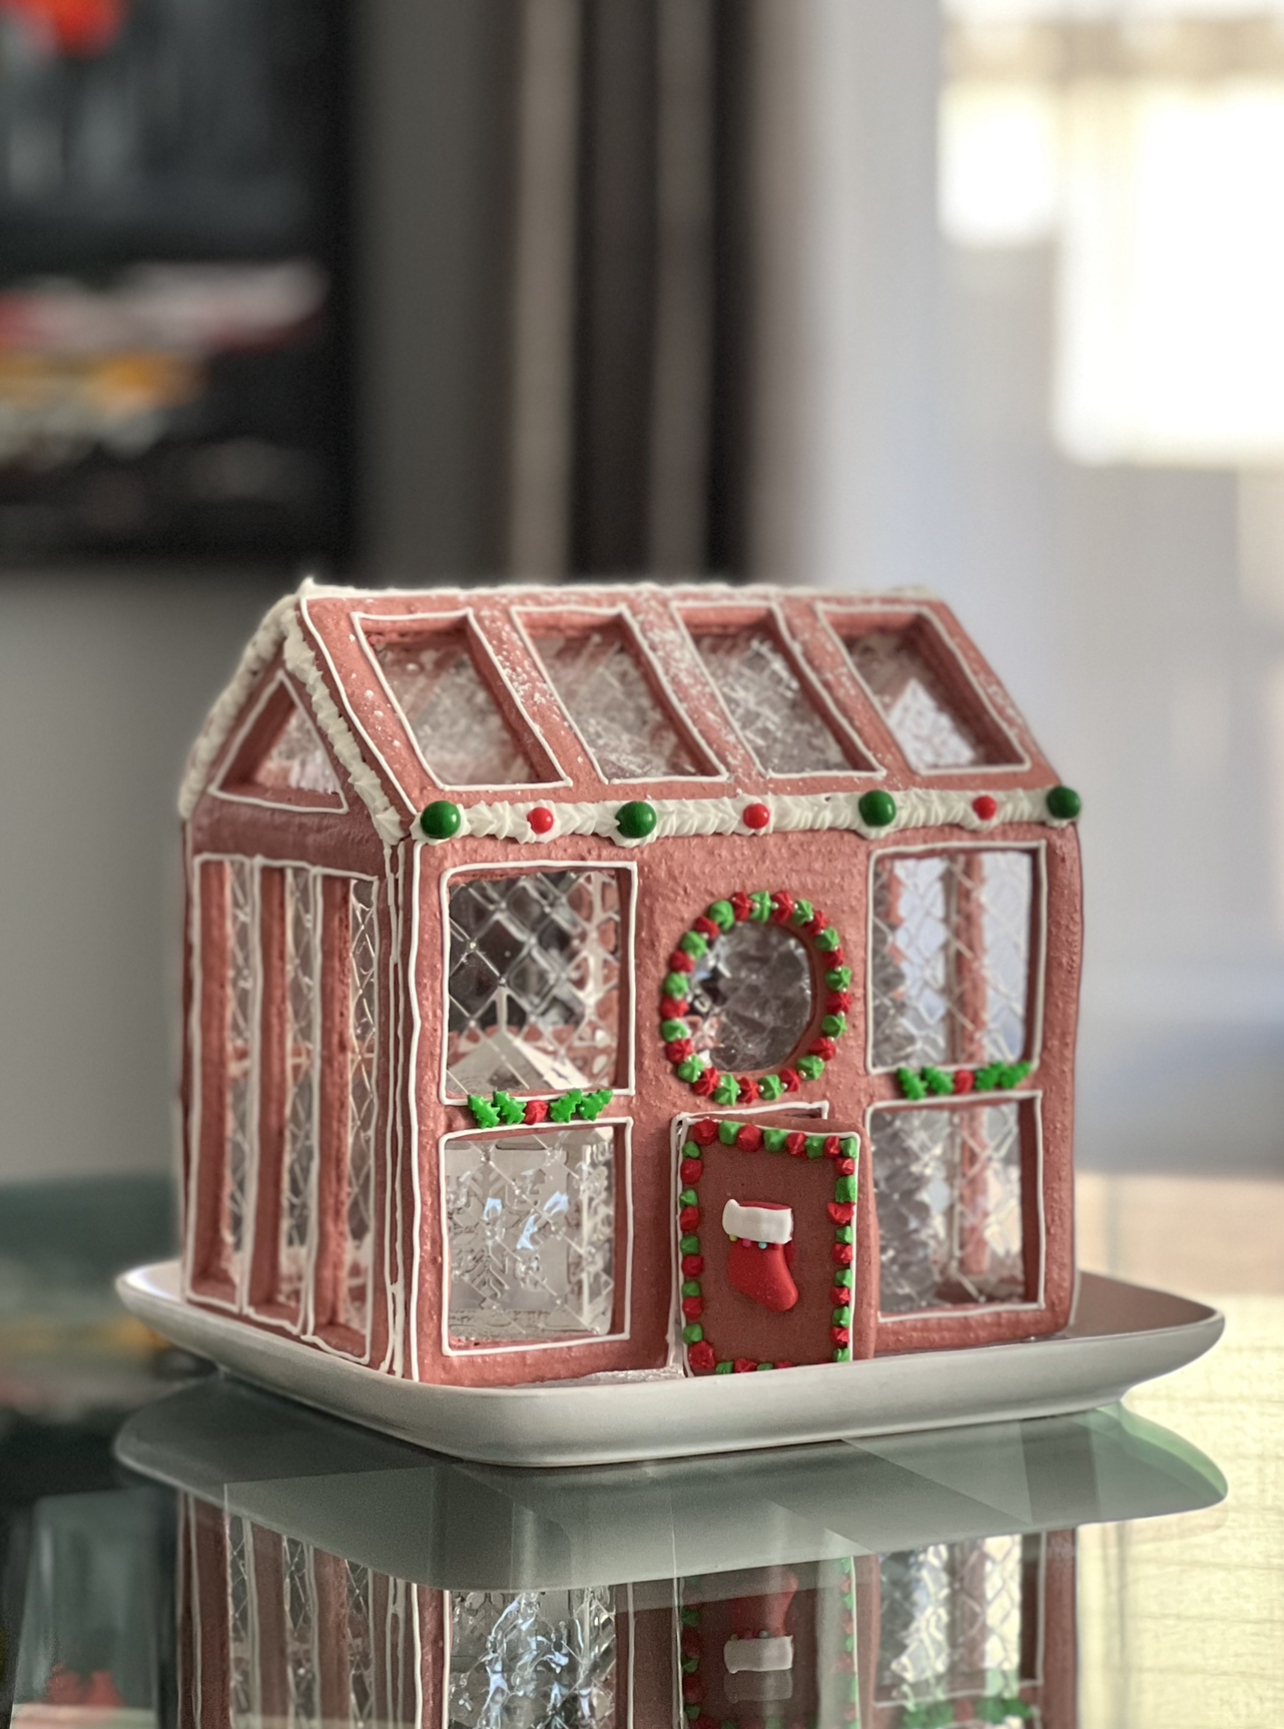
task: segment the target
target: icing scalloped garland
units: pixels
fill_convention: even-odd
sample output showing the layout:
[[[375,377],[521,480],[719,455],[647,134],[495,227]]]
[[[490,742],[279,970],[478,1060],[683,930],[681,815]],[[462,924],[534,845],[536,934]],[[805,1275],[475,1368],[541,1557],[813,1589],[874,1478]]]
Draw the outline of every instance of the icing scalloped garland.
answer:
[[[993,792],[913,788],[894,793],[895,812],[890,821],[873,825],[859,811],[863,792],[649,800],[657,818],[651,833],[632,837],[620,832],[621,801],[571,802],[484,802],[457,806],[461,820],[452,840],[468,835],[542,844],[569,836],[596,835],[628,848],[675,836],[738,835],[849,829],[871,839],[914,829],[953,825],[984,834],[1005,823],[1038,823],[1061,828],[1074,819],[1054,817],[1047,804],[1049,788]],[[424,845],[444,844],[441,839],[424,835],[416,821],[413,833]],[[994,813],[983,817],[974,807],[980,799]],[[548,813],[532,822],[532,812]]]

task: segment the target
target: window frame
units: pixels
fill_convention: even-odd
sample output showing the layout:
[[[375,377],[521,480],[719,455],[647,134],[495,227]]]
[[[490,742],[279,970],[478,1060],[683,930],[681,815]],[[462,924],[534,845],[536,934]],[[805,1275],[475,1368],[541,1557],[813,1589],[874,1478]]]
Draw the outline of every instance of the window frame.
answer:
[[[620,1115],[605,1115],[590,1123],[577,1120],[565,1125],[550,1125],[553,1130],[611,1129],[614,1146],[616,1211],[614,1233],[619,1268],[613,1279],[611,1330],[605,1333],[498,1341],[471,1342],[453,1339],[450,1331],[451,1255],[447,1203],[446,1150],[455,1141],[510,1140],[550,1130],[548,1123],[484,1129],[473,1127],[445,1132],[437,1139],[437,1223],[441,1270],[440,1350],[443,1358],[513,1355],[552,1349],[579,1349],[627,1342],[631,1336],[633,1312],[633,1273],[636,1230],[633,1200],[633,1118]]]
[[[437,1057],[437,1097],[440,1103],[456,1109],[466,1104],[466,1095],[448,1092],[451,934],[450,925],[450,894],[452,885],[459,877],[526,877],[566,871],[589,871],[614,873],[623,878],[620,914],[621,953],[618,958],[620,999],[615,1074],[624,1078],[610,1083],[613,1096],[633,1098],[636,1091],[636,1008],[638,1001],[636,970],[636,926],[638,895],[638,864],[607,859],[581,860],[546,860],[539,858],[516,866],[508,862],[452,866],[441,873],[438,887],[441,922],[441,1037]],[[559,1090],[513,1093],[514,1098],[548,1100],[561,1096]]]
[[[865,1063],[868,1076],[894,1075],[901,1066],[925,1066],[923,1059],[916,1057],[906,1064],[877,1065],[875,1061],[874,956],[875,882],[880,860],[890,857],[935,857],[947,854],[1002,852],[1023,852],[1032,856],[1031,945],[1027,963],[1026,991],[1027,995],[1024,1052],[1016,1061],[1029,1061],[1033,1072],[1041,1062],[1045,1012],[1048,935],[1048,897],[1047,840],[1007,841],[996,837],[979,840],[898,845],[894,842],[870,848],[867,866],[864,983],[865,1031]],[[928,1065],[949,1073],[978,1066],[972,1063],[944,1061]]]

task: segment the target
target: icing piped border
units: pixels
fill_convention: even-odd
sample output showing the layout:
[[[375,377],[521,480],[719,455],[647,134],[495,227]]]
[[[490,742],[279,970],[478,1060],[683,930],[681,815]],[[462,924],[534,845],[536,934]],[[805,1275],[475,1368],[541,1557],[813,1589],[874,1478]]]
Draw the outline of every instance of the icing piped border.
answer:
[[[460,825],[448,840],[426,836],[416,822],[412,834],[423,845],[443,845],[466,836],[503,839],[537,846],[569,836],[595,835],[629,848],[664,838],[706,835],[754,835],[846,829],[872,840],[916,829],[952,826],[986,834],[1005,824],[1036,823],[1063,829],[1074,820],[1054,817],[1047,805],[1048,788],[996,791],[910,788],[894,792],[895,814],[887,823],[871,824],[860,812],[862,793],[737,795],[649,801],[658,819],[649,835],[626,837],[619,828],[619,799],[579,803],[542,800],[486,802],[458,806]],[[549,813],[553,821],[538,833],[528,820],[534,808]],[[992,799],[995,814],[983,818],[973,807],[979,797]],[[746,813],[766,810],[767,823],[746,821]]]

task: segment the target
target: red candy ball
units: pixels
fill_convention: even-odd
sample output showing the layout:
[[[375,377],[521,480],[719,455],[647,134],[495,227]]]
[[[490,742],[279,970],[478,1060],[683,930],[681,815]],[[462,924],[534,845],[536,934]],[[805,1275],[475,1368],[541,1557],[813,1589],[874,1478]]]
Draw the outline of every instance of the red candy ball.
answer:
[[[545,806],[537,806],[528,813],[528,824],[536,834],[543,835],[549,833],[553,827],[555,822],[554,813]]]
[[[760,831],[769,827],[771,820],[771,814],[769,808],[763,803],[754,803],[745,807],[742,813],[742,819],[746,827],[754,831]]]
[[[990,822],[998,813],[998,804],[996,798],[991,795],[985,794],[976,797],[973,801],[972,807],[978,818],[985,822]]]

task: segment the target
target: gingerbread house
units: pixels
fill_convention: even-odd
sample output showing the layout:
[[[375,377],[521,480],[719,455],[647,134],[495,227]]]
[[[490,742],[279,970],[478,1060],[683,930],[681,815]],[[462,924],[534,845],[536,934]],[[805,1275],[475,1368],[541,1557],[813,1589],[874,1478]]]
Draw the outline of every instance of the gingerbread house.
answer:
[[[876,1355],[977,1346],[1057,1333],[1071,1314],[1073,1057],[1081,945],[1078,797],[1057,779],[1001,685],[945,606],[924,593],[852,596],[794,590],[648,585],[360,592],[307,585],[268,614],[195,745],[182,792],[188,896],[184,1089],[184,1300],[395,1377],[474,1388],[646,1372],[678,1378],[825,1363],[838,1376]]]

